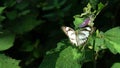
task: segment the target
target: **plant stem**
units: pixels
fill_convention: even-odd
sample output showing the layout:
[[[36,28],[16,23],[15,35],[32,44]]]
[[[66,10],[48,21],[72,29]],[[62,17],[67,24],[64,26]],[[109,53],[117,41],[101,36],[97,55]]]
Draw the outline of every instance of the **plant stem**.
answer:
[[[94,51],[95,45],[95,39],[94,37],[93,44],[93,68],[96,68],[96,63],[95,56],[96,56]]]

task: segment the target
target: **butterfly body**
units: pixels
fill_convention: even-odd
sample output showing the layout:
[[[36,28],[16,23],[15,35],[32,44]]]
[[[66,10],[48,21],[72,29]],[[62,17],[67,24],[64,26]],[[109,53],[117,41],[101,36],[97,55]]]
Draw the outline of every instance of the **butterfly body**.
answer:
[[[76,44],[74,45],[79,46],[83,44],[87,41],[89,36],[92,32],[92,28],[91,27],[87,27],[81,28],[75,31],[75,30],[69,27],[65,26],[63,26],[62,29],[64,32],[68,37],[72,44]]]

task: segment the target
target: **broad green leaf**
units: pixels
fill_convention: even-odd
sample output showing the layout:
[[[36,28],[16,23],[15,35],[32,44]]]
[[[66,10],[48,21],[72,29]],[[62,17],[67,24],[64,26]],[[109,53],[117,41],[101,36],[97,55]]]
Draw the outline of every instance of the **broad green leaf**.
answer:
[[[0,14],[0,22],[4,20],[6,17],[5,16],[1,16]]]
[[[23,18],[25,19],[19,20],[13,23],[14,25],[7,26],[9,27],[7,28],[15,32],[15,33],[24,34],[22,33],[27,32],[31,30],[42,23],[44,21],[39,20],[36,20],[36,18],[32,16],[29,16],[25,17]]]
[[[120,63],[114,63],[111,68],[120,68]]]
[[[10,33],[2,33],[0,36],[0,51],[10,49],[8,48],[12,47],[15,39],[15,35]]]
[[[23,2],[16,5],[15,8],[21,10],[23,10],[29,6],[29,2],[23,1]]]
[[[83,52],[83,56],[81,60],[82,63],[89,62],[89,61],[93,61],[94,53],[93,55],[93,50],[91,49],[85,49]]]
[[[114,54],[117,54],[118,53],[116,49],[114,48],[113,44],[111,44],[106,38],[105,43],[106,47]]]
[[[81,66],[79,62],[79,61],[82,57],[82,54],[80,53],[79,52],[76,48],[73,48],[70,46],[64,49],[64,50],[60,52],[60,54],[56,62],[55,68],[81,68]]]
[[[120,53],[120,27],[116,27],[114,28],[113,28],[105,32],[105,40],[110,43],[113,48],[119,53]],[[112,49],[112,48],[111,47],[111,49]]]
[[[26,43],[25,41],[21,47],[21,51],[30,52],[34,50],[34,45],[30,42],[32,41],[26,41]]]
[[[84,19],[85,18],[81,18],[79,17],[81,16],[77,15],[73,17],[75,18],[74,23],[74,24],[76,28],[78,27],[83,23]]]
[[[20,60],[18,60],[12,59],[12,58],[7,56],[3,54],[0,54],[0,68],[20,68],[20,65],[19,67]]]
[[[65,5],[64,4],[68,1],[66,0],[61,0],[61,2],[59,2],[59,6]]]
[[[7,12],[6,14],[8,19],[13,20],[17,17],[17,11],[10,11],[12,12]]]
[[[59,56],[59,53],[53,53],[55,54],[50,54],[45,56],[42,62],[39,67],[40,68],[55,68],[56,61]]]
[[[14,0],[7,0],[9,1],[5,1],[4,5],[8,7],[13,7],[16,3],[16,1]]]
[[[0,14],[2,14],[3,10],[7,7],[0,7]]]
[[[66,47],[65,46],[64,41],[62,41],[58,43],[56,48],[55,49],[51,49],[51,50],[46,52],[46,55],[39,67],[40,68],[55,68],[55,65],[57,60],[59,56],[59,52],[63,49]]]

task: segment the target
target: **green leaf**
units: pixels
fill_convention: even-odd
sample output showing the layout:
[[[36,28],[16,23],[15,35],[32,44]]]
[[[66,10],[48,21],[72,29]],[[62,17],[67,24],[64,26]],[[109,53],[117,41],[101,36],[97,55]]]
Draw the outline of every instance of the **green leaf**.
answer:
[[[79,17],[81,16],[77,15],[73,17],[75,18],[74,23],[74,24],[76,28],[78,27],[83,23],[84,19],[85,18],[81,18]]]
[[[8,30],[9,29],[15,32],[15,33],[24,34],[22,33],[27,32],[31,30],[42,23],[44,21],[40,20],[36,20],[36,18],[31,16],[27,16],[25,17],[23,18],[25,19],[19,20],[13,23],[15,25],[10,24],[12,25],[8,26]],[[16,22],[17,22],[17,23],[16,24]]]
[[[7,7],[0,7],[0,14],[2,14],[3,10]]]
[[[21,51],[30,52],[34,50],[34,45],[30,42],[32,41],[27,41],[25,42],[24,42],[21,48]]]
[[[61,2],[59,2],[59,6],[65,5],[64,4],[68,1],[66,0],[61,0]]]
[[[120,53],[120,27],[116,27],[114,28],[113,28],[105,32],[105,40],[110,43],[113,48],[119,53]],[[108,46],[108,48],[109,48],[109,47]],[[111,49],[112,49],[112,48],[111,47]]]
[[[4,5],[8,7],[13,7],[16,3],[16,1],[14,0],[8,0],[10,1],[5,1]]]
[[[46,17],[51,19],[55,18],[56,14],[54,13],[50,13],[45,15],[42,17]]]
[[[0,68],[20,68],[20,65],[19,67],[20,60],[18,60],[12,59],[12,58],[7,56],[3,54],[0,54]]]
[[[107,49],[106,48],[104,41],[105,41],[104,38],[95,38],[95,45],[94,49],[97,53],[98,52],[103,49]],[[92,42],[93,42],[93,41],[92,40]],[[93,44],[92,43],[92,45],[93,45]]]
[[[104,5],[100,2],[98,5],[98,11],[100,11],[106,6]]]
[[[98,7],[96,15],[97,16],[105,6],[106,5],[104,5],[100,2],[98,5]]]
[[[52,54],[46,55],[39,67],[40,68],[55,68],[56,61],[59,56],[59,53],[56,53]]]
[[[34,49],[33,54],[33,55],[35,58],[39,58],[41,55],[40,51],[38,49]]]
[[[60,53],[59,57],[56,62],[56,67],[54,68],[81,68],[81,66],[78,60],[80,59],[81,56],[82,58],[82,54],[78,52],[79,51],[75,48],[73,48],[70,46],[66,48]]]
[[[8,48],[12,47],[15,39],[15,35],[11,33],[4,33],[0,35],[0,51],[10,49]]]
[[[83,56],[81,60],[82,63],[93,61],[93,59],[94,55],[92,50],[91,49],[87,49],[83,51]]]
[[[111,68],[120,68],[120,63],[114,63]]]
[[[71,9],[72,5],[73,4],[70,4],[66,6],[61,10],[65,13],[66,13]]]
[[[92,6],[91,7],[90,3],[88,3],[86,8],[85,6],[83,9],[84,14],[83,12],[81,15],[81,17],[90,15],[91,14],[92,14],[91,10]]]
[[[17,16],[17,11],[13,10],[15,11],[8,12],[6,13],[7,17],[11,20],[14,20]]]
[[[29,6],[29,2],[23,1],[23,2],[16,5],[15,8],[21,10],[23,10]]]
[[[98,0],[89,0],[91,5],[93,9],[96,9],[96,5],[98,4]]]
[[[46,52],[47,56],[48,54],[52,54],[60,51],[66,47],[65,41],[60,41],[62,42],[57,43],[57,47],[55,49],[51,49],[51,50]]]
[[[6,17],[5,16],[1,16],[0,14],[0,22],[4,20]]]
[[[18,14],[19,16],[24,15],[28,15],[26,14],[30,13],[30,10],[25,10]]]
[[[105,43],[106,47],[114,54],[117,54],[117,51],[111,43],[109,43],[109,40],[108,42],[106,38]]]
[[[54,9],[55,6],[51,5],[52,6],[45,6],[41,9],[43,10],[46,11],[44,10],[49,10]]]
[[[44,7],[43,5],[43,10],[50,10],[58,8],[56,9],[58,9],[63,5],[65,4],[67,0],[51,0],[53,1],[48,1],[48,2]]]
[[[57,60],[59,56],[59,52],[63,49],[65,48],[65,46],[64,41],[62,41],[58,43],[56,48],[55,49],[51,49],[51,50],[46,52],[46,55],[43,61],[40,65],[39,68],[55,68],[56,60]]]

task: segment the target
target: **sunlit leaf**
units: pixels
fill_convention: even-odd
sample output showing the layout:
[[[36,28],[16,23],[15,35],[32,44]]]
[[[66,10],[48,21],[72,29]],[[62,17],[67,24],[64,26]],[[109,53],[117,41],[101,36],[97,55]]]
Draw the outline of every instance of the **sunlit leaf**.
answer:
[[[56,64],[56,68],[81,68],[81,66],[79,62],[77,61],[81,58],[79,57],[82,57],[82,54],[78,52],[79,51],[75,48],[73,48],[70,46],[68,47],[61,52],[58,59],[57,58]]]
[[[104,5],[100,2],[98,5],[98,10],[100,11],[106,6]]]
[[[80,27],[81,23],[82,24],[84,20],[84,18],[80,18],[79,15],[74,16],[75,19],[74,22],[75,27]]]
[[[7,56],[3,54],[0,54],[0,68],[22,68],[19,66],[20,60],[18,60],[12,59],[12,58]]]
[[[0,14],[2,14],[3,10],[7,7],[0,7]]]
[[[113,48],[119,53],[120,53],[120,27],[116,27],[114,28],[113,28],[105,32],[105,40],[110,43]],[[111,49],[112,49],[112,48],[111,47]]]
[[[114,63],[111,68],[119,68],[120,67],[120,63]]]
[[[105,43],[106,46],[113,54],[117,54],[118,53],[116,49],[114,48],[113,43],[112,45],[109,41],[108,42],[106,38]]]
[[[8,48],[12,47],[15,39],[15,35],[10,33],[5,33],[7,34],[3,33],[0,35],[0,51],[10,49]]]
[[[95,48],[94,48],[97,53],[99,51],[106,48],[105,46],[104,39],[102,38],[96,38],[95,41]]]

